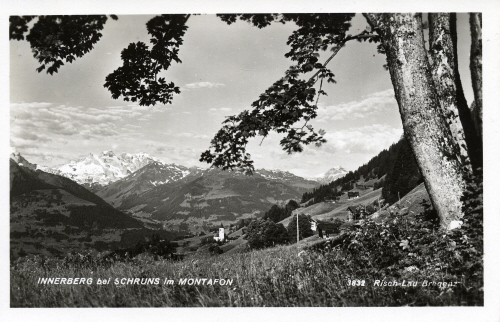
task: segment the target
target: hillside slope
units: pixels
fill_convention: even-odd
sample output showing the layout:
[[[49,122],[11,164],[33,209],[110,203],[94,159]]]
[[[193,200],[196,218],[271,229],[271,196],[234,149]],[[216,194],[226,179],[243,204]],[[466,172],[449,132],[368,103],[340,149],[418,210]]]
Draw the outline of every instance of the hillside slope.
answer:
[[[40,171],[34,171],[18,165],[12,158],[10,164],[10,231],[11,251],[15,253],[38,253],[48,255],[57,255],[72,251],[96,247],[101,248],[120,241],[121,230],[143,228],[142,224],[138,221],[115,209],[99,197],[69,179]]]
[[[118,209],[127,211],[137,217],[151,218],[155,220],[166,221],[171,225],[176,225],[185,221],[191,224],[194,230],[201,230],[204,224],[211,223],[223,224],[233,223],[240,218],[255,216],[262,216],[273,204],[286,202],[291,199],[298,199],[307,188],[303,186],[314,186],[316,183],[291,177],[285,180],[275,174],[267,173],[262,174],[257,173],[251,176],[233,172],[210,169],[200,173],[193,180],[190,176],[178,181],[157,186],[141,194],[131,194],[123,199]]]

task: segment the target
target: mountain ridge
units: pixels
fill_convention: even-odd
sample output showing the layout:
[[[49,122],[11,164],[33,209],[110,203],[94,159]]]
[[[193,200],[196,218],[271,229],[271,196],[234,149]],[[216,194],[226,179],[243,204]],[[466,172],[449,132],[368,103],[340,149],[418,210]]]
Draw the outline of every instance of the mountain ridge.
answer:
[[[143,152],[134,154],[128,153],[123,153],[118,155],[111,151],[104,151],[99,154],[90,153],[89,155],[52,168],[43,166],[39,167],[40,170],[51,173],[64,176],[77,182],[77,183],[89,186],[96,184],[103,186],[123,178],[131,174],[146,165],[152,162],[160,162],[157,158],[153,157],[148,154]]]
[[[335,166],[337,167],[333,167],[326,172],[321,176],[316,177],[312,179],[322,184],[328,184],[333,181],[346,175],[349,171],[345,170],[342,166]]]

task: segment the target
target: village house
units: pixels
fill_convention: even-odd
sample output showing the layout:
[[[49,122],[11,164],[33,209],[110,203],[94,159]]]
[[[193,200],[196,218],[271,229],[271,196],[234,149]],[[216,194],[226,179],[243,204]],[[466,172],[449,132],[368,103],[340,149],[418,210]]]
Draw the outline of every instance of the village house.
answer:
[[[339,228],[339,223],[331,223],[312,219],[310,220],[311,226],[311,230],[319,232],[318,233],[319,238],[327,238],[331,235],[337,234],[339,231],[338,226]]]
[[[360,195],[359,196],[359,191],[349,191],[348,194],[348,199],[358,198]]]
[[[374,187],[373,183],[368,183],[370,184],[365,183],[361,184],[356,183],[356,188],[367,189],[372,188]]]
[[[338,199],[337,197],[325,197],[324,201],[327,202],[331,203],[335,203]]]

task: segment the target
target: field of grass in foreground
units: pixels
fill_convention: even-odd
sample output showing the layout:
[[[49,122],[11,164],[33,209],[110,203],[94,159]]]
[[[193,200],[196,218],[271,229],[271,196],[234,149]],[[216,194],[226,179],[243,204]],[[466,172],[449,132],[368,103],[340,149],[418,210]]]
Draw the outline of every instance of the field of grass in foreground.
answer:
[[[80,265],[68,265],[62,260],[24,259],[11,266],[11,307],[177,307],[202,306],[207,307],[230,306],[397,306],[410,305],[419,306],[482,305],[482,292],[462,278],[448,274],[445,270],[421,270],[417,269],[394,271],[391,278],[385,270],[379,273],[360,267],[353,258],[346,258],[338,247],[331,248],[326,244],[318,244],[313,249],[301,250],[294,246],[282,246],[259,251],[218,256],[204,255],[178,262],[167,260],[154,261],[150,256],[128,262],[117,262],[106,264],[84,262]],[[38,277],[93,277],[92,285],[37,285]],[[232,285],[179,285],[179,279],[200,278],[233,280]],[[118,286],[113,284],[114,278],[160,278],[160,285],[128,285]],[[374,286],[375,280],[383,280],[387,282],[417,282],[418,286]],[[423,286],[425,279],[429,282],[459,282],[456,286],[433,285]],[[365,280],[364,286],[349,286],[349,280]],[[97,285],[97,278],[111,280],[111,285]],[[162,285],[165,278],[173,280],[174,285]]]

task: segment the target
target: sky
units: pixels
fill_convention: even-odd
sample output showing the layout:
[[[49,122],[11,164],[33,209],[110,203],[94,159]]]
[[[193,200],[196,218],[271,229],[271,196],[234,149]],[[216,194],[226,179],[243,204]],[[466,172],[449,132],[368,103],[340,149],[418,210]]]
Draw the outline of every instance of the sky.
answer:
[[[149,42],[145,24],[153,16],[139,15],[119,15],[118,21],[109,19],[102,32],[103,36],[91,52],[73,62],[65,64],[54,76],[34,71],[39,65],[32,56],[28,42],[10,40],[10,145],[31,162],[47,166],[53,166],[106,150],[113,150],[116,154],[146,152],[165,162],[189,166],[207,167],[209,164],[199,162],[200,154],[210,146],[210,142],[226,116],[238,114],[245,109],[266,89],[282,76],[292,62],[283,56],[290,50],[285,41],[296,27],[292,24],[275,24],[262,30],[240,21],[230,27],[214,15],[191,16],[179,55],[183,63],[174,65],[162,75],[181,88],[181,95],[175,95],[172,104],[146,107],[121,100],[113,100],[110,93],[103,86],[105,77],[121,65],[120,52],[132,42]],[[375,44],[349,42],[328,65],[335,75],[337,83],[323,85],[328,95],[319,99],[318,117],[311,122],[316,130],[325,129],[327,143],[320,147],[307,146],[304,152],[290,155],[280,149],[281,135],[271,134],[263,142],[260,136],[251,141],[248,148],[257,168],[285,170],[304,177],[315,177],[338,165],[348,170],[354,170],[397,141],[403,134],[401,122],[389,74],[384,68],[385,56],[377,53]],[[469,105],[472,101],[468,63],[470,44],[467,15],[461,14],[458,20],[460,69]],[[350,33],[355,34],[368,26],[362,15],[355,15]],[[330,52],[325,52],[319,61],[325,61]]]

